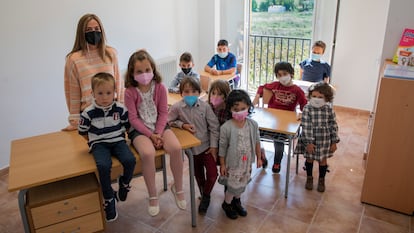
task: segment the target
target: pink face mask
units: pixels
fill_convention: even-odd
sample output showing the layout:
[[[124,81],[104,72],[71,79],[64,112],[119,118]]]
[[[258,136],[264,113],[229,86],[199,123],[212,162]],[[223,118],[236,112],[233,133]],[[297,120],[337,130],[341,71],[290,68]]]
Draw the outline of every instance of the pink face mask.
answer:
[[[134,75],[134,77],[135,81],[136,81],[140,84],[144,85],[148,85],[151,81],[152,80],[154,75],[152,74],[154,73],[142,73],[140,74]]]
[[[248,110],[247,109],[242,111],[236,112],[232,111],[232,118],[233,118],[237,121],[242,121],[246,119],[244,118],[246,118],[248,114]]]
[[[210,103],[215,107],[216,107],[223,103],[223,98],[215,96],[213,97],[214,96],[210,97]]]

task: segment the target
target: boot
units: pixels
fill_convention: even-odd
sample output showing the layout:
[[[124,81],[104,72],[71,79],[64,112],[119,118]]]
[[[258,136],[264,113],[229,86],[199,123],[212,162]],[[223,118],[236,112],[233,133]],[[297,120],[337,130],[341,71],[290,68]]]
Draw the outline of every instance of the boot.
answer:
[[[247,216],[247,212],[245,208],[243,208],[243,206],[241,204],[240,198],[233,198],[232,202],[231,203],[231,204],[233,208],[238,214],[239,215],[245,217],[243,216]]]
[[[317,190],[319,192],[324,192],[325,190],[325,178],[319,178]]]
[[[314,189],[313,188],[313,177],[311,176],[307,176],[306,184],[305,185],[305,189],[310,190]]]
[[[233,208],[232,204],[228,204],[224,201],[223,200],[222,206],[223,210],[224,210],[227,217],[231,219],[237,219],[238,215],[236,211]]]

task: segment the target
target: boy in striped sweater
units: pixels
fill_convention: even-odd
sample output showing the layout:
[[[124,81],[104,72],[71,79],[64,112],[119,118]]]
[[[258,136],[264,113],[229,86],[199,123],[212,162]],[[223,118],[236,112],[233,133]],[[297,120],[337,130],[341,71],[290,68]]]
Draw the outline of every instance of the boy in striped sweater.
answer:
[[[97,167],[103,194],[105,201],[104,206],[107,222],[114,221],[118,216],[115,205],[115,199],[125,201],[130,188],[129,184],[131,180],[136,163],[136,159],[130,150],[126,142],[125,137],[126,129],[130,126],[128,120],[128,113],[126,107],[118,102],[114,101],[115,85],[115,79],[110,73],[98,73],[92,78],[91,82],[93,99],[92,104],[85,109],[81,114],[78,126],[79,134],[84,136],[88,140],[89,150],[93,154]],[[110,172],[111,172],[112,163],[111,156],[116,156],[123,166],[124,170],[122,175],[118,178],[119,189],[117,193],[112,189]]]

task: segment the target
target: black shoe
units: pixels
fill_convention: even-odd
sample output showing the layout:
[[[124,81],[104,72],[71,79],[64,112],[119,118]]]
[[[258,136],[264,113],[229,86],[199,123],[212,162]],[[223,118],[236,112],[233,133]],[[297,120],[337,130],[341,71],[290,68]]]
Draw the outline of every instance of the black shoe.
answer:
[[[106,222],[111,222],[116,220],[118,216],[118,214],[116,210],[116,202],[115,198],[113,198],[109,200],[105,200],[104,207],[105,212],[106,216]]]
[[[267,158],[263,156],[261,159],[262,161],[262,168],[267,168],[268,164],[268,162]]]
[[[204,215],[205,215],[209,206],[210,202],[210,196],[203,195],[201,199],[201,200],[198,210],[199,214]]]
[[[127,197],[128,192],[130,191],[131,187],[129,184],[125,186],[123,182],[122,181],[122,176],[120,176],[119,175],[118,180],[119,189],[117,195],[118,193],[118,199],[121,201],[125,201]]]
[[[222,206],[223,210],[224,210],[227,217],[231,219],[236,219],[238,218],[238,214],[237,213],[233,208],[232,204],[228,204],[224,201],[223,200]]]
[[[281,168],[280,167],[280,163],[275,163],[272,168],[272,172],[275,173],[279,173]]]
[[[240,198],[233,198],[232,202],[231,203],[231,204],[233,208],[238,214],[239,215],[245,217],[243,216],[247,216],[247,212],[245,208],[242,207],[241,203]]]

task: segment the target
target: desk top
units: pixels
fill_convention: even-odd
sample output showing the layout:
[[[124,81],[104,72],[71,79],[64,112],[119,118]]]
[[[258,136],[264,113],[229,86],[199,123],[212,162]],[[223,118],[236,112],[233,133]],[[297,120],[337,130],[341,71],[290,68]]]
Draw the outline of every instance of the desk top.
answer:
[[[231,74],[217,75],[213,75],[203,70],[199,72],[200,76],[206,76],[210,78],[212,82],[219,79],[222,80],[229,81],[233,79],[235,75],[236,74]]]
[[[89,173],[96,172],[96,166],[92,155],[88,151],[87,141],[75,131],[66,132],[61,131],[20,139],[11,141],[11,149],[9,173],[9,180],[8,191],[14,191],[24,189]],[[187,131],[176,128],[172,128],[184,150],[202,144],[199,140]],[[119,161],[113,158],[113,166],[119,165]],[[165,154],[163,150],[157,150],[157,155]],[[137,155],[136,151],[130,148],[136,157]]]
[[[299,129],[300,121],[297,120],[296,112],[292,111],[282,110],[270,108],[255,108],[251,115],[251,119],[255,120],[258,124],[260,129],[272,132],[281,133],[288,135],[295,135]]]
[[[171,106],[176,103],[182,100],[182,97],[180,93],[171,93],[169,92],[167,96],[168,107],[169,106]],[[204,100],[208,97],[207,93],[203,91],[200,95],[199,98],[199,99]]]

